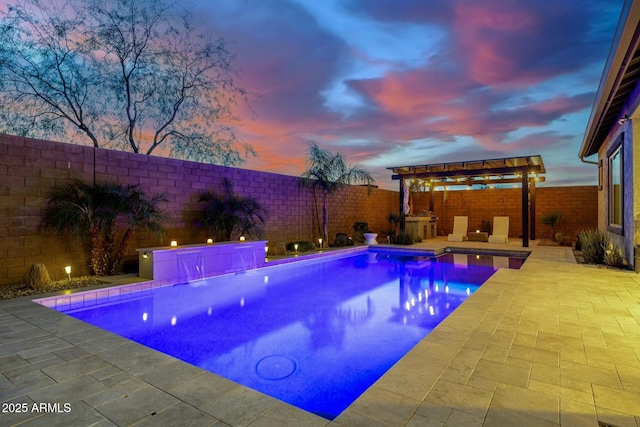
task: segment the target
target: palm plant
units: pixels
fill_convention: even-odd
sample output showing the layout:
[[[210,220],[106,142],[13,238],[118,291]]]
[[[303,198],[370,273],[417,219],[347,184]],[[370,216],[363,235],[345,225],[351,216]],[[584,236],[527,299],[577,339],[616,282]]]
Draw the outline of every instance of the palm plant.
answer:
[[[546,225],[550,226],[552,230],[552,240],[556,240],[556,228],[562,218],[562,213],[558,212],[552,212],[547,214],[546,214],[541,217],[541,222]]]
[[[306,161],[307,165],[307,169],[302,176],[304,185],[315,190],[319,190],[322,194],[322,229],[324,241],[328,243],[328,226],[327,203],[328,195],[335,193],[347,185],[360,183],[363,184],[372,185],[375,181],[369,173],[357,164],[351,167],[346,162],[345,156],[341,153],[334,153],[320,148],[314,143],[310,143],[308,154]]]
[[[88,244],[90,252],[90,263],[94,273],[98,276],[103,276],[115,274],[130,241],[137,231],[146,230],[158,233],[162,232],[161,223],[165,218],[159,207],[160,203],[168,201],[164,195],[156,194],[149,198],[137,186],[127,185],[115,182],[99,183],[91,185],[78,180],[52,189],[48,195],[41,222],[41,228],[52,230],[60,235],[65,233]],[[120,236],[120,241],[116,244],[116,238]]]
[[[211,229],[217,240],[231,241],[234,235],[241,235],[249,237],[262,237],[266,213],[267,213],[258,200],[252,197],[233,194],[233,184],[226,178],[223,182],[223,192],[204,190],[198,193],[196,201],[199,205],[198,221]]]

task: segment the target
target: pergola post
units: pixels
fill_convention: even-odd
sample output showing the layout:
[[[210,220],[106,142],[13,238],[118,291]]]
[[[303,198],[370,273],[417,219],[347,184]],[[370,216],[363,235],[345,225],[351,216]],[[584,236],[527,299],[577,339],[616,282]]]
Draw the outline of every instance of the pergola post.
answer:
[[[536,210],[535,205],[536,207],[535,201],[536,197],[535,196],[536,193],[535,178],[530,181],[530,209],[529,207],[530,215],[530,219],[531,223],[530,227],[531,233],[530,237],[532,241],[536,239]]]
[[[528,189],[528,182],[529,184],[528,171],[523,169],[522,176],[522,247],[529,247],[529,212]]]
[[[434,189],[434,184],[433,180],[430,180],[429,189],[429,196],[430,194],[429,203],[429,211],[432,212],[435,210],[434,196],[434,192],[435,188]]]
[[[404,191],[405,193],[404,179],[401,177],[399,181],[400,185],[399,192],[399,203],[400,225],[400,231],[403,232],[405,228],[405,224],[403,212],[404,212]]]

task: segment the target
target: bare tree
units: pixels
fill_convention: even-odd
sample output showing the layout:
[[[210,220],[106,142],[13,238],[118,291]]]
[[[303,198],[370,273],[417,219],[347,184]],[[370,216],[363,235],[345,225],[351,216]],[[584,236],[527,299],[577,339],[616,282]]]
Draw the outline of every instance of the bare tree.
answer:
[[[225,41],[195,28],[191,14],[161,0],[69,0],[61,7],[55,9],[38,0],[18,0],[0,19],[0,84],[2,131],[30,136],[56,138],[82,137],[96,147],[116,147],[138,153],[151,154],[160,150],[175,157],[231,165],[242,163],[248,154],[255,154],[250,146],[238,142],[229,124],[233,120],[233,107],[247,100],[246,92],[238,83],[232,64],[234,56],[227,48]]]

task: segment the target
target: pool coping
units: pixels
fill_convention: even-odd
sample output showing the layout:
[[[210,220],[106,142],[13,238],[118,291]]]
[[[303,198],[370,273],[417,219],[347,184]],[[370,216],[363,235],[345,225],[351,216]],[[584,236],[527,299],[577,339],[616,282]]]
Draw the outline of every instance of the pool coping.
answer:
[[[589,368],[584,360],[584,371],[576,371],[593,389],[586,401],[569,386],[539,389],[547,381],[538,375],[520,386],[516,374],[529,363],[529,377],[537,373],[535,366],[559,369],[522,358],[506,358],[508,353],[496,353],[508,333],[528,337],[527,326],[509,326],[518,307],[508,304],[517,288],[532,292],[546,283],[552,302],[566,287],[569,297],[563,304],[585,304],[579,293],[587,283],[595,292],[593,304],[601,304],[600,295],[620,295],[624,291],[640,299],[640,276],[634,273],[576,265],[570,248],[533,248],[531,255],[520,270],[500,270],[452,314],[332,422],[110,333],[33,302],[31,297],[0,301],[1,348],[0,402],[65,400],[72,402],[73,410],[70,414],[56,413],[3,414],[3,424],[16,425],[29,421],[74,425],[94,422],[120,425],[198,421],[203,424],[221,421],[229,425],[270,425],[279,424],[320,426],[379,425],[395,426],[413,423],[481,425],[485,422],[510,420],[539,425],[549,418],[552,424],[595,425],[600,421],[621,425],[636,425],[640,420],[636,395],[627,391],[604,388],[593,378],[595,369],[605,371],[608,365],[594,360]],[[614,350],[618,358],[624,357],[632,345],[618,341]],[[601,329],[589,322],[583,334],[586,340],[592,332],[595,339]],[[640,370],[640,348],[626,365]],[[476,372],[481,368],[486,370],[491,362],[500,368],[496,373]],[[536,347],[533,357],[540,358],[549,350]],[[625,303],[630,311],[637,305],[633,298]],[[610,320],[603,318],[601,327],[609,329]],[[521,339],[510,345],[526,348]],[[556,399],[556,408],[548,405],[550,397]],[[538,402],[535,408],[527,406],[526,401]],[[573,406],[559,405],[561,399]],[[510,400],[502,402],[506,392]]]
[[[77,289],[70,292],[60,292],[30,299],[36,303],[55,310],[67,310],[83,307],[87,305],[94,305],[97,300],[106,298],[108,302],[114,302],[129,299],[141,292],[150,291],[155,288],[174,285],[170,280],[149,280],[130,284],[103,286],[97,289]],[[257,271],[279,266],[297,263],[316,262],[320,260],[328,260],[378,250],[391,253],[407,253],[424,254],[428,256],[437,256],[447,253],[476,254],[486,255],[526,257],[530,252],[522,251],[487,249],[470,249],[451,247],[436,249],[426,249],[402,247],[387,245],[373,245],[342,248],[329,251],[322,251],[310,254],[304,254],[272,261],[261,267],[249,271]],[[226,273],[212,277],[234,275],[238,273]]]

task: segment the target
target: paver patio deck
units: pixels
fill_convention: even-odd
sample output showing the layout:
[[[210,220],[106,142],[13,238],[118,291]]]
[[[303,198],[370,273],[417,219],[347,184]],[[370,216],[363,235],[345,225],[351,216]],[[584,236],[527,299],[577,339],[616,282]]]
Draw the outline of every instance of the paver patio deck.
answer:
[[[640,426],[640,276],[633,272],[579,265],[568,248],[531,245],[531,255],[520,270],[500,269],[473,295],[332,422],[205,371],[32,302],[29,298],[0,301],[0,425],[34,426],[187,425],[316,426],[531,426]],[[520,250],[518,242],[498,246],[479,242],[462,242],[455,246]],[[440,239],[426,241],[419,246],[433,249],[454,245]],[[32,404],[59,403],[36,412]],[[27,412],[17,412],[14,404],[27,403]]]

